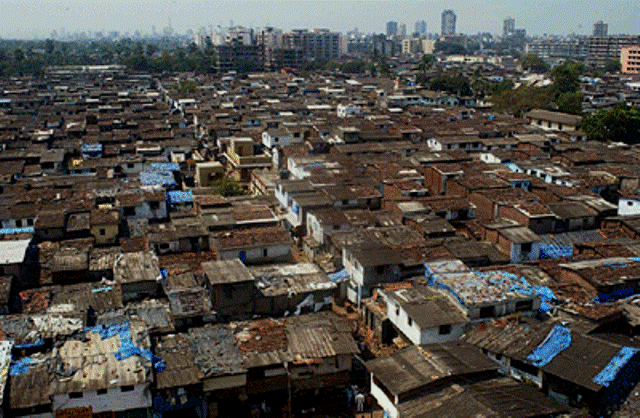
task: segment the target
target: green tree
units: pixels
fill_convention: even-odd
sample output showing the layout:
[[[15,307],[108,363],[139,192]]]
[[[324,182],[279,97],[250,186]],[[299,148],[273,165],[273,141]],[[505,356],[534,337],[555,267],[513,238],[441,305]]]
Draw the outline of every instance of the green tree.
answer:
[[[521,57],[521,62],[522,68],[526,71],[530,71],[536,73],[545,73],[549,70],[549,66],[540,58],[536,55],[532,54],[528,54]]]
[[[568,61],[563,64],[554,68],[551,72],[550,76],[553,82],[552,89],[557,98],[560,94],[571,92],[577,92],[580,88],[580,83],[579,78],[586,70],[584,64],[572,61]]]
[[[619,104],[610,109],[597,112],[591,115],[584,116],[579,123],[578,128],[587,134],[589,140],[624,142],[630,144],[635,144],[640,143],[640,108],[636,107],[630,107],[625,104]]]
[[[552,104],[553,95],[550,89],[545,87],[526,86],[522,86],[516,89],[506,90],[492,98],[493,107],[496,111],[509,113],[519,117],[528,111],[535,108],[546,109],[553,109]]]
[[[446,55],[464,55],[468,52],[466,48],[462,45],[450,42],[440,41],[436,41],[435,48],[435,52],[440,52]]]
[[[54,53],[55,47],[54,41],[51,39],[46,39],[45,42],[45,51],[47,55],[50,55]]]
[[[582,106],[583,94],[580,92],[565,92],[560,94],[556,100],[557,107],[562,112],[573,114],[582,114]]]
[[[352,74],[357,74],[364,73],[367,67],[366,63],[361,60],[356,60],[354,61],[350,61],[339,66],[340,71],[345,73]]]
[[[455,94],[463,96],[468,96],[472,94],[472,91],[468,80],[461,75],[442,75],[432,78],[429,82],[429,89],[437,91],[445,91],[451,94]]]
[[[195,92],[197,89],[197,83],[191,80],[180,80],[180,82],[175,86],[175,90],[179,92]]]
[[[507,79],[497,83],[492,83],[487,86],[487,90],[489,94],[493,95],[497,95],[507,91],[513,90],[515,86],[514,81]]]
[[[616,60],[611,60],[606,63],[604,67],[604,71],[607,73],[618,73],[621,69],[621,65],[620,61]]]
[[[24,60],[25,59],[25,55],[21,48],[16,48],[14,52],[14,59],[16,62],[20,62]]]
[[[422,68],[427,69],[431,67],[435,62],[435,58],[433,54],[423,54],[420,60],[420,62],[419,66],[422,66]]]
[[[232,178],[226,177],[216,181],[213,186],[214,193],[224,196],[233,196],[242,195],[244,192],[242,186],[236,181]]]

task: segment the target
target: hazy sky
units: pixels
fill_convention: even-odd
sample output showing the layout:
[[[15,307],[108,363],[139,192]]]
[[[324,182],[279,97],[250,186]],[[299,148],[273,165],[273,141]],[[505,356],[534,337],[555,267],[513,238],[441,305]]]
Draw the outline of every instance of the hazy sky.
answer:
[[[203,26],[229,26],[232,19],[234,24],[252,27],[275,26],[283,29],[302,28],[327,28],[344,32],[356,27],[361,31],[383,33],[386,20],[393,20],[407,24],[408,32],[412,32],[415,20],[426,20],[429,32],[440,32],[440,13],[445,9],[452,8],[458,16],[457,32],[472,34],[482,31],[501,33],[503,20],[507,16],[515,17],[517,28],[525,28],[529,34],[557,33],[589,34],[596,20],[602,20],[609,24],[609,33],[640,33],[640,0],[583,0],[579,1],[559,0],[459,0],[385,1],[381,0],[359,1],[330,0],[320,1],[297,1],[263,0],[259,1],[179,0],[0,0],[0,38],[17,38],[47,37],[54,29],[59,32],[63,27],[67,32],[84,31],[130,31],[150,32],[153,24],[159,32],[170,23],[176,31],[196,30]]]

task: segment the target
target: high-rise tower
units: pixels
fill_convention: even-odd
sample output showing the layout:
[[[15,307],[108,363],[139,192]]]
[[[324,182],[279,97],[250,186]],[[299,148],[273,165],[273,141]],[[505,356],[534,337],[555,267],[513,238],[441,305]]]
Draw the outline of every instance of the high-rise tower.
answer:
[[[441,34],[444,36],[451,35],[455,35],[456,31],[456,16],[453,10],[446,10],[442,12],[441,30]]]

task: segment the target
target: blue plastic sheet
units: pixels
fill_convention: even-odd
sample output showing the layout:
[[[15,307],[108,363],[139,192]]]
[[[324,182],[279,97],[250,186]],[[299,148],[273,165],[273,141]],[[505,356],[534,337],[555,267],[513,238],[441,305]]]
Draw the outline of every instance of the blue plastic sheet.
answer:
[[[93,292],[91,293],[95,293],[108,292],[112,290],[112,287],[110,286],[107,286],[103,287],[90,290]]]
[[[118,351],[113,354],[117,360],[123,360],[134,355],[138,355],[150,361],[157,371],[163,371],[167,364],[160,358],[156,356],[150,351],[136,346],[132,341],[129,322],[125,322],[123,323],[104,327],[100,325],[98,326],[85,328],[85,331],[90,331],[99,334],[103,340],[118,335],[120,338],[121,344]]]
[[[14,345],[14,348],[18,350],[39,347],[44,346],[44,340],[40,339],[37,339],[39,340],[29,343],[27,343],[18,345]]]
[[[543,286],[534,286],[530,287],[528,285],[524,287],[518,286],[512,286],[510,290],[521,294],[537,296],[540,300],[540,306],[539,311],[543,313],[551,312],[552,308],[552,303],[555,298],[553,292],[550,288]]]
[[[167,162],[165,163],[154,163],[150,164],[150,170],[148,171],[157,172],[169,172],[180,171],[180,167],[178,163],[171,162]]]
[[[147,186],[158,185],[166,187],[175,187],[177,184],[174,177],[172,173],[168,171],[160,171],[156,172],[144,171],[139,173],[139,177],[141,184]]]
[[[618,300],[630,296],[634,294],[634,288],[622,288],[624,289],[619,289],[607,294],[600,294],[595,298],[595,302],[608,302]]]
[[[99,143],[95,143],[97,144],[82,144],[81,147],[81,151],[85,152],[86,150],[87,152],[94,151],[102,151],[102,145]]]
[[[552,259],[570,257],[573,255],[573,246],[561,246],[550,244],[542,244],[542,242],[539,246],[540,250],[540,259]]]
[[[349,273],[344,269],[341,270],[327,275],[332,282],[336,282],[344,280],[351,278],[350,277]]]
[[[167,199],[169,204],[186,203],[193,203],[193,194],[191,190],[186,191],[171,191],[167,192]]]
[[[24,227],[22,228],[0,228],[0,235],[10,235],[28,233],[34,233],[34,227]]]
[[[562,325],[556,325],[549,333],[542,343],[527,356],[527,360],[531,361],[536,367],[542,367],[551,362],[555,356],[570,346],[571,340],[570,330]]]
[[[23,374],[28,372],[30,367],[38,363],[29,357],[25,357],[19,360],[14,360],[11,365],[9,371],[10,376],[15,376]]]
[[[620,372],[627,364],[640,350],[636,348],[628,347],[623,347],[614,358],[612,358],[605,368],[591,380],[595,383],[602,386],[607,387],[614,381]]]

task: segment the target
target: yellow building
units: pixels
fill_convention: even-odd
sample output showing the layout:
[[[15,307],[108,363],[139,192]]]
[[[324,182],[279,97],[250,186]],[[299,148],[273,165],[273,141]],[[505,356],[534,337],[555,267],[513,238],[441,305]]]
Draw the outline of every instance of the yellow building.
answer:
[[[118,211],[109,209],[94,209],[90,215],[90,222],[91,226],[90,231],[91,235],[95,238],[95,245],[109,245],[117,243],[119,231],[119,216]]]

